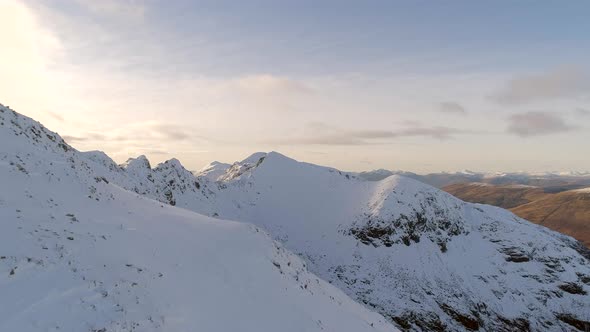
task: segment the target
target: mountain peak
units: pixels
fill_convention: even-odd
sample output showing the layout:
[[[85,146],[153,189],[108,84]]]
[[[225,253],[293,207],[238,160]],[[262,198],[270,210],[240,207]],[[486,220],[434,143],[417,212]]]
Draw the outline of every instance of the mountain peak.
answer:
[[[184,167],[179,160],[175,158],[170,158],[172,159],[167,160],[160,164],[158,166],[163,164],[172,167],[180,169],[185,169]]]
[[[243,164],[251,164],[256,163],[262,158],[266,157],[268,153],[264,152],[257,152],[255,153],[254,153],[240,162],[238,163]]]
[[[130,158],[124,163],[120,166],[126,169],[151,169],[151,166],[149,161],[145,155],[141,155],[135,158]]]
[[[75,150],[62,139],[58,134],[47,129],[40,123],[5,106],[0,103],[0,142],[4,143],[1,148],[6,151],[24,151],[21,149],[29,149],[31,145],[44,150],[56,151],[62,153]]]
[[[88,159],[96,163],[106,167],[111,170],[120,170],[120,166],[118,165],[105,153],[103,151],[93,150],[94,151],[90,151],[80,152],[81,155],[84,156]]]
[[[275,160],[280,160],[288,162],[300,162],[298,161],[281,153],[274,151],[272,151],[267,153],[266,158],[270,160],[270,159]]]
[[[200,169],[199,171],[193,172],[195,176],[208,178],[209,180],[216,181],[223,175],[227,172],[227,170],[233,165],[217,161],[213,161]]]
[[[344,172],[334,168],[299,161],[275,151],[266,153],[262,152],[255,153],[242,161],[234,163],[223,175],[219,177],[218,181],[231,181],[246,176],[248,177],[254,174],[259,177],[265,177],[269,179],[276,179],[277,177],[289,175],[291,177],[298,176],[302,177],[315,176],[322,176],[319,174],[335,174],[344,177],[348,180],[358,178],[354,173]]]

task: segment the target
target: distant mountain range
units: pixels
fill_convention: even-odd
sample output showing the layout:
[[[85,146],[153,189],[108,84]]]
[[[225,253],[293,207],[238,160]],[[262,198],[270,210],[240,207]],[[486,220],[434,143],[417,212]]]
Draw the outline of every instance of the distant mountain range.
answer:
[[[0,330],[21,331],[67,330],[76,331],[389,331],[554,331],[590,329],[590,251],[575,239],[521,219],[507,210],[487,205],[467,203],[443,191],[406,176],[396,175],[369,182],[363,175],[297,161],[275,152],[259,153],[232,164],[213,163],[199,172],[191,173],[175,158],[153,167],[142,155],[119,165],[102,152],[79,152],[40,124],[5,107],[0,107],[0,288]]]
[[[578,189],[590,186],[590,172],[556,172],[534,173],[514,172],[516,173],[493,173],[473,172],[469,171],[450,173],[445,172],[425,174],[424,175],[403,171],[392,171],[381,169],[371,171],[356,173],[355,174],[364,179],[371,181],[378,181],[392,175],[401,175],[412,178],[431,185],[440,188],[454,184],[465,183],[484,183],[498,185],[512,185],[516,184],[536,186],[545,188],[545,190],[557,192],[569,189]]]

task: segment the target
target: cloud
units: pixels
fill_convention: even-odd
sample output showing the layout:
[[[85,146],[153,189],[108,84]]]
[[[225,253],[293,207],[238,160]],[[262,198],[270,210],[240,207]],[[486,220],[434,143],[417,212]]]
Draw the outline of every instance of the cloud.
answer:
[[[440,111],[446,113],[463,114],[467,114],[467,112],[465,108],[457,102],[447,101],[448,102],[443,102],[438,105]]]
[[[575,111],[576,114],[579,115],[586,116],[590,116],[590,110],[585,109],[581,108],[576,108]]]
[[[22,1],[0,0],[0,23],[2,27],[0,31],[0,52],[1,56],[0,65],[0,90],[5,102],[19,109],[28,109],[41,110],[48,106],[58,93],[54,91],[61,84],[56,78],[50,79],[47,75],[48,70],[63,53],[63,45],[54,33],[42,26],[37,15]]]
[[[70,143],[83,142],[88,140],[88,138],[86,137],[82,137],[67,135],[62,135],[62,137],[66,142]]]
[[[585,97],[590,95],[590,71],[579,68],[567,67],[565,68],[559,68],[552,71],[540,74],[526,76],[512,79],[506,85],[490,96],[490,99],[498,103],[507,105],[514,104],[522,104],[531,102],[555,99]]]
[[[139,153],[143,154],[156,155],[169,155],[170,153],[166,151],[160,150],[151,149],[147,148],[140,148],[137,150],[142,151]]]
[[[507,129],[508,132],[522,137],[526,137],[544,135],[570,131],[574,129],[574,127],[567,124],[563,119],[556,115],[548,112],[528,112],[520,114],[512,115],[509,119],[509,125]]]
[[[428,137],[443,140],[452,138],[454,134],[466,133],[462,130],[441,126],[434,126],[432,127],[408,127],[398,131],[367,130],[357,131],[351,131],[350,134],[354,137],[365,139],[387,138],[408,137]]]
[[[399,135],[399,134],[391,131],[383,130],[361,130],[357,131],[350,131],[350,134],[354,137],[368,139],[388,138],[400,136]]]
[[[433,127],[420,127],[408,128],[402,131],[399,136],[421,136],[435,138],[440,140],[451,139],[455,134],[469,133],[466,131],[454,128],[447,127],[441,126],[435,126]]]
[[[127,20],[131,19],[134,20],[143,20],[146,12],[146,6],[141,1],[121,0],[102,0],[98,1],[94,0],[76,0],[79,6],[80,6],[95,14],[118,18]]]
[[[184,127],[184,126],[165,124],[157,124],[151,128],[156,135],[160,135],[165,139],[174,141],[183,140],[189,139],[191,136],[190,129]]]
[[[182,125],[168,124],[153,122],[140,123],[133,124],[110,131],[105,134],[90,132],[79,135],[63,135],[64,140],[74,143],[79,142],[93,142],[98,143],[103,142],[126,143],[141,143],[149,146],[155,143],[173,143],[181,141],[200,140],[209,140],[202,136],[192,134],[193,129]]]
[[[192,128],[187,126],[169,123],[163,123],[156,121],[147,121],[145,122],[133,123],[114,130],[111,136],[107,138],[109,140],[123,142],[173,142],[186,141],[194,139],[204,139],[204,137],[192,134],[195,130]]]
[[[51,116],[53,118],[59,121],[60,122],[64,122],[65,120],[63,116],[57,113],[49,111],[47,111],[47,114]]]
[[[101,134],[95,133],[89,133],[88,135],[82,136],[62,135],[62,137],[66,142],[71,143],[81,142],[92,141],[103,141],[108,139],[107,136]]]
[[[274,140],[269,143],[284,144],[312,145],[353,145],[366,145],[370,143],[361,139],[341,134],[335,134],[333,135],[323,135],[307,137],[301,137],[282,139]]]
[[[369,145],[386,144],[397,138],[408,137],[424,137],[442,140],[450,139],[457,134],[467,133],[467,131],[442,126],[424,127],[408,127],[396,131],[380,130],[359,130],[343,129],[331,126],[321,123],[309,123],[306,129],[307,133],[298,137],[286,138],[274,140],[269,143],[282,144],[323,145]]]

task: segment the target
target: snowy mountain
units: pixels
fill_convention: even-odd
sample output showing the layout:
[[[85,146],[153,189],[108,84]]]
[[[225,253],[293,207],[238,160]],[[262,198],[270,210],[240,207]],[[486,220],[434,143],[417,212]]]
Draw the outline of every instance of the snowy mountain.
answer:
[[[404,176],[394,175],[378,181],[367,181],[352,173],[296,161],[277,153],[259,153],[227,167],[220,176],[193,175],[174,159],[152,168],[142,156],[119,165],[100,152],[79,153],[67,145],[62,139],[29,119],[5,109],[1,128],[2,180],[12,185],[3,187],[0,210],[11,222],[9,232],[0,234],[0,253],[9,251],[10,264],[0,265],[6,272],[0,283],[18,291],[8,297],[13,302],[34,283],[44,295],[24,301],[23,307],[9,311],[0,307],[0,317],[15,317],[7,327],[21,326],[39,312],[23,308],[33,306],[42,311],[59,302],[78,310],[84,306],[61,293],[71,294],[77,300],[86,280],[100,280],[110,296],[88,296],[100,313],[86,316],[97,329],[106,321],[113,330],[116,324],[147,323],[154,317],[167,317],[152,330],[190,330],[199,321],[211,322],[204,330],[308,331],[317,329],[358,331],[367,328],[390,329],[380,316],[365,310],[310,273],[319,276],[368,308],[375,310],[404,330],[439,331],[557,331],[590,329],[590,251],[573,239],[528,222],[503,209],[464,202],[437,189]],[[17,273],[28,270],[28,257],[55,263],[41,269],[43,278],[76,279],[74,290],[48,290]],[[151,273],[140,283],[124,272],[135,266]],[[246,222],[241,224],[208,218],[176,207],[213,217]],[[282,244],[275,244],[250,223],[260,227]],[[59,312],[55,321],[67,321],[67,313]],[[159,279],[159,273],[175,275],[173,279]],[[43,247],[45,235],[55,241]],[[175,294],[165,294],[165,288],[175,288]],[[131,282],[127,289],[118,278]],[[69,249],[63,257],[57,248]],[[229,311],[221,306],[232,301]],[[236,321],[218,314],[229,313]],[[254,328],[256,319],[265,323]],[[311,292],[308,280],[316,283]],[[284,247],[300,256],[294,258]],[[172,307],[187,308],[177,313]],[[111,307],[114,302],[125,308]],[[36,326],[48,326],[43,320]]]
[[[222,218],[251,222],[260,226],[309,263],[310,269],[354,298],[390,318],[403,329],[418,330],[560,331],[575,328],[584,329],[590,325],[590,251],[571,238],[530,223],[505,210],[485,205],[469,204],[439,190],[411,179],[395,175],[380,181],[365,181],[334,169],[299,162],[273,152],[231,166],[239,172],[229,171],[215,197],[216,213]]]
[[[394,331],[394,327],[381,316],[356,303],[336,288],[307,271],[306,263],[274,241],[263,231],[251,224],[217,220],[163,203],[170,202],[168,192],[172,193],[177,205],[185,200],[206,197],[193,176],[174,159],[151,169],[146,158],[137,158],[119,166],[101,152],[80,153],[65,143],[59,136],[32,120],[0,105],[0,331],[353,331]],[[122,188],[132,187],[134,192]]]
[[[399,174],[396,172],[384,169],[375,169],[377,170],[359,172],[358,174],[357,174],[359,178],[369,181],[379,181],[395,174]]]
[[[175,158],[166,161],[153,168],[145,156],[140,156],[136,158],[131,158],[119,166],[104,153],[99,151],[81,152],[76,152],[80,162],[97,175],[106,179],[125,189],[173,206],[184,207],[191,206],[194,211],[197,206],[199,211],[206,211],[209,204],[209,196],[213,196],[218,185],[205,177],[197,178],[189,171]]]
[[[214,161],[204,167],[198,171],[193,173],[196,177],[204,177],[208,179],[213,181],[217,181],[220,177],[226,173],[228,169],[232,166],[231,164],[223,163],[216,161]]]
[[[541,187],[566,187],[566,189],[572,189],[584,187],[590,185],[590,172],[555,172],[533,173],[520,172],[502,173],[497,173],[476,172],[467,170],[460,172],[446,172],[423,174],[401,171],[391,171],[383,169],[355,173],[361,178],[370,181],[379,181],[391,175],[402,175],[439,188],[455,184],[472,183],[485,183],[497,185],[509,185],[513,184],[530,185]]]

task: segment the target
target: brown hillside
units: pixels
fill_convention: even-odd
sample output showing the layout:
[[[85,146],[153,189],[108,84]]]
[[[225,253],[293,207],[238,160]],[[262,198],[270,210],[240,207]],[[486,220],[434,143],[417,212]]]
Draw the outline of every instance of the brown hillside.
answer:
[[[543,188],[517,185],[495,185],[480,183],[460,183],[447,186],[442,189],[465,201],[492,205],[502,207],[508,209],[540,199],[550,195],[544,192]]]
[[[465,201],[492,205],[509,209],[517,215],[532,222],[537,223],[556,231],[572,236],[590,248],[590,190],[573,190],[553,193],[547,188],[543,188],[513,185],[495,185],[476,183],[451,184],[442,189]]]
[[[576,238],[590,248],[590,190],[586,191],[573,190],[555,194],[549,196],[536,201],[513,208],[511,211],[523,218]]]

